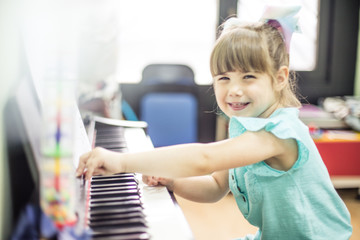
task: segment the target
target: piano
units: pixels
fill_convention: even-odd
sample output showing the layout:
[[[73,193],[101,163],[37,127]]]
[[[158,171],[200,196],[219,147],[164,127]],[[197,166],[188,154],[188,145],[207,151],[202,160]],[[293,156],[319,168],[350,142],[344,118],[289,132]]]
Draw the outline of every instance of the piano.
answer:
[[[143,183],[141,174],[131,173],[120,173],[109,176],[94,176],[90,183],[88,198],[89,204],[87,209],[81,213],[89,212],[87,216],[83,216],[85,223],[92,229],[93,239],[180,239],[194,239],[188,225],[172,193],[169,193],[165,187],[149,187]],[[90,124],[87,135],[92,141],[94,147],[100,146],[113,151],[122,152],[134,152],[148,150],[153,148],[152,142],[145,132],[146,122],[135,122],[103,118],[99,117],[94,117]],[[84,190],[88,188],[83,182],[79,184]],[[84,180],[79,179],[80,182]]]
[[[141,175],[137,173],[119,173],[111,176],[94,176],[91,181],[86,181],[82,178],[76,178],[76,195],[71,197],[75,198],[77,220],[75,225],[76,231],[91,229],[91,239],[123,239],[130,240],[135,239],[152,239],[156,240],[173,239],[185,240],[194,238],[180,208],[177,204],[173,194],[167,191],[166,187],[151,187],[144,184]],[[41,186],[39,182],[40,162],[39,152],[41,121],[41,105],[32,82],[28,79],[24,79],[7,105],[5,122],[7,131],[6,135],[11,135],[8,144],[8,158],[10,167],[11,197],[13,204],[12,214],[13,222],[13,230],[17,228],[18,221],[24,208],[30,203],[39,204]],[[73,109],[76,116],[75,146],[74,163],[74,171],[78,164],[79,155],[98,145],[116,152],[131,152],[148,150],[154,147],[146,133],[146,123],[94,117],[85,129],[78,107]]]

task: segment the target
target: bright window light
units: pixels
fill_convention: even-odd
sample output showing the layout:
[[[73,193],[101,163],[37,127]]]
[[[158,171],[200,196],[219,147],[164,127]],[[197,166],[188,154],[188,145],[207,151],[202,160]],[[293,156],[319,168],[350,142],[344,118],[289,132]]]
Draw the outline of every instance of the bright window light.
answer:
[[[207,84],[211,83],[212,79],[209,68],[209,61],[211,50],[215,41],[216,34],[217,14],[217,0],[179,0],[175,1],[161,0],[141,0],[135,1],[129,0],[119,1],[118,19],[119,17],[119,43],[117,73],[117,78],[119,82],[140,82],[142,70],[149,64],[156,63],[170,63],[185,64],[191,67],[195,74],[195,81],[199,84]]]
[[[60,0],[49,3],[45,0],[36,0],[34,4],[27,6],[26,11],[25,38],[30,58],[30,63],[36,79],[44,79],[44,75],[49,67],[49,59],[58,54],[59,43],[63,49],[69,50],[66,54],[77,60],[72,62],[64,61],[76,69],[77,77],[81,89],[85,91],[91,91],[98,81],[106,80],[123,83],[136,83],[141,81],[141,75],[143,70],[147,65],[155,63],[166,63],[185,64],[192,68],[195,74],[195,81],[199,84],[207,84],[212,82],[209,66],[209,59],[216,35],[218,0],[176,0],[171,1],[165,0],[101,0],[89,0],[65,1],[69,6],[65,9],[72,14],[63,14],[63,9],[58,7],[63,5],[64,0]],[[71,50],[65,43],[71,46]],[[76,32],[76,36],[71,35]]]

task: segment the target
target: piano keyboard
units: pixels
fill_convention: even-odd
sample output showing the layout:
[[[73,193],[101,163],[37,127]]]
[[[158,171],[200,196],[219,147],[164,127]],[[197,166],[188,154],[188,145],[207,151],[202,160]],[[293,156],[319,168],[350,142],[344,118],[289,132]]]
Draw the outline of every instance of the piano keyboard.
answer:
[[[124,133],[125,129],[123,128],[125,127],[108,125],[101,123],[97,122],[95,125],[96,132],[95,135],[95,147],[99,146],[100,147],[106,148],[106,149],[118,152],[126,152],[128,151]]]
[[[137,180],[134,174],[118,174],[113,176],[93,177],[91,182],[90,201],[90,207],[89,226],[93,231],[93,239],[101,238],[102,239],[150,239],[147,228],[147,224],[143,210],[143,205],[141,199],[141,192],[139,188]]]
[[[92,235],[93,239],[122,239],[126,240],[137,239],[150,239],[147,224],[143,210],[143,205],[141,199],[141,193],[137,179],[135,174],[120,173],[110,176],[94,176],[91,181],[91,187],[89,197],[89,217],[88,221],[89,227],[93,230]],[[112,151],[121,152],[127,152],[128,150],[124,132],[126,130],[121,126],[115,126],[97,122],[95,124],[95,147],[102,147]]]
[[[168,239],[193,239],[192,234],[180,209],[173,201],[175,201],[168,192],[165,187],[151,187],[147,186],[142,182],[140,174],[130,173],[120,173],[109,176],[93,176],[90,185],[83,184],[82,191],[88,187],[88,191],[85,209],[78,209],[86,213],[84,225],[90,227],[92,231],[92,239],[99,239],[110,240],[117,239],[121,240]],[[94,129],[90,136],[94,140],[93,147],[99,146],[117,152],[133,152],[147,150],[153,148],[151,142],[145,134],[144,130],[140,127],[132,126],[125,127],[113,120],[97,118],[94,124]]]

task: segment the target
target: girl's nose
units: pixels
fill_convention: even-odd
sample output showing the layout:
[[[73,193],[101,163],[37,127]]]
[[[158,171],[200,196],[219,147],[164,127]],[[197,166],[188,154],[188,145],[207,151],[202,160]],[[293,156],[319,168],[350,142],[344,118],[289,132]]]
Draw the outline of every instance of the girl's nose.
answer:
[[[239,96],[243,95],[243,91],[240,85],[238,84],[234,84],[230,86],[229,91],[229,95],[232,96]]]

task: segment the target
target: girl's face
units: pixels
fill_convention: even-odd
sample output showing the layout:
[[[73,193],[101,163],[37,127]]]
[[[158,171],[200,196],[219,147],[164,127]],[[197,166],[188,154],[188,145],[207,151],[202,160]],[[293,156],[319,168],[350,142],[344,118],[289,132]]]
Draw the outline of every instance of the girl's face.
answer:
[[[239,71],[228,72],[214,77],[214,89],[218,105],[223,112],[229,117],[235,116],[248,117],[257,117],[268,118],[279,106],[277,97],[273,88],[271,79],[269,74],[252,72],[243,73]]]

